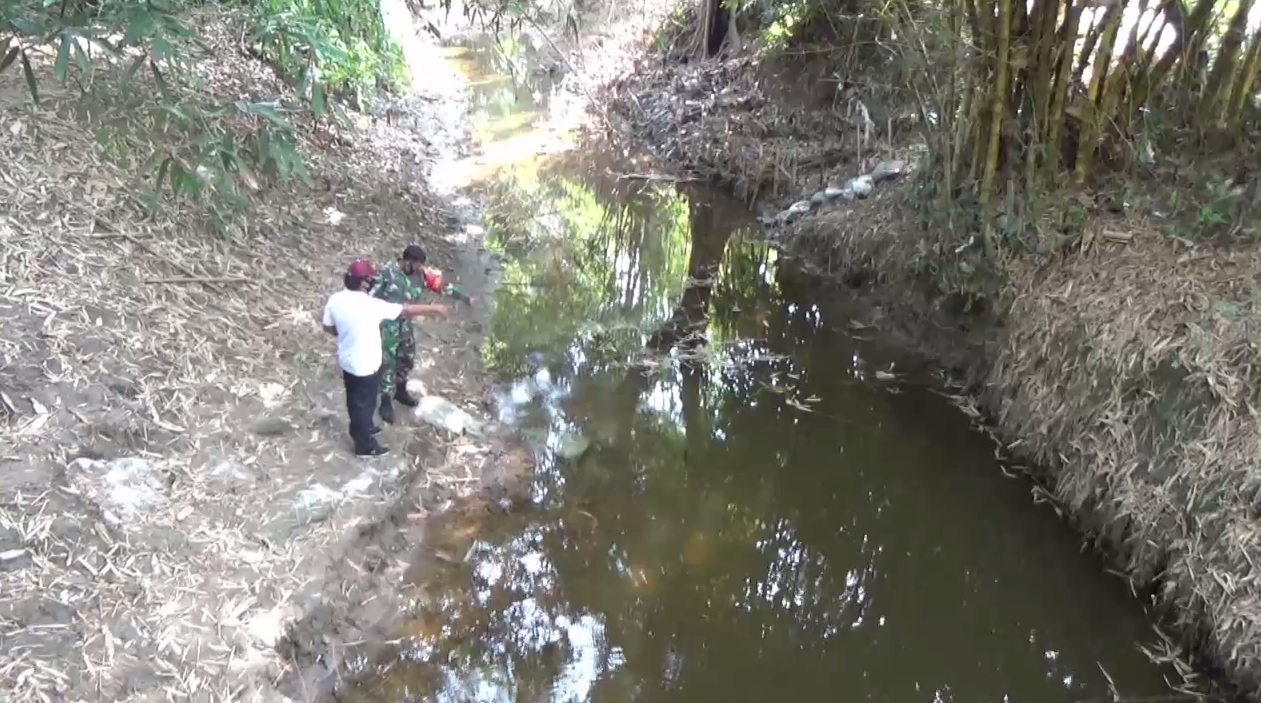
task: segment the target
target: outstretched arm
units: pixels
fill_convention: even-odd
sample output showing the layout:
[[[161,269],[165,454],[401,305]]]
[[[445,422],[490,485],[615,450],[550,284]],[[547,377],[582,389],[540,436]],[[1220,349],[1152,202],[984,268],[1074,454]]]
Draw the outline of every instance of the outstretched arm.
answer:
[[[448,313],[448,307],[444,305],[404,304],[399,319],[412,319],[418,317],[427,316],[446,317]]]

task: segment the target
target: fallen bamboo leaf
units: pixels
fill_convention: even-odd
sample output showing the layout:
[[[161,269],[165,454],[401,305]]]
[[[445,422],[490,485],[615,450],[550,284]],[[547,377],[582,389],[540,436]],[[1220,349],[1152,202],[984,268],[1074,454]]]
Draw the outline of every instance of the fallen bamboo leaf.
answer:
[[[27,422],[17,433],[20,436],[25,436],[37,433],[45,426],[52,415],[45,413],[36,416]]]

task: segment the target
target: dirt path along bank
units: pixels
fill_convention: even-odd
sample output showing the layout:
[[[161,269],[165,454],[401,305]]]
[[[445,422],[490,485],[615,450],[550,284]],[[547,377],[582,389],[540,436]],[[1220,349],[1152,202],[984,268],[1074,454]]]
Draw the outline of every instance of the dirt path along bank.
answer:
[[[476,299],[485,291],[485,261],[459,212],[425,186],[426,168],[440,155],[432,144],[459,144],[458,94],[411,95],[380,107],[391,119],[356,114],[349,130],[303,127],[314,187],[269,183],[253,194],[244,229],[234,238],[214,234],[197,206],[171,202],[149,211],[136,198],[153,174],[100,145],[67,108],[72,96],[47,91],[40,106],[31,104],[19,71],[0,73],[0,323],[0,697],[7,701],[90,700],[140,701],[281,700],[274,686],[290,663],[283,655],[320,636],[310,624],[346,600],[369,599],[367,574],[385,569],[401,547],[391,536],[479,486],[485,472],[525,472],[529,462],[498,435],[450,437],[410,417],[383,435],[394,454],[377,460],[356,460],[346,448],[344,398],[328,339],[316,316],[350,260],[367,255],[382,263],[414,240]],[[416,378],[426,389],[478,414],[483,380],[478,353],[484,307],[456,306],[449,320],[421,323]],[[236,28],[210,21],[201,28],[210,50],[200,65],[215,95],[259,100],[292,93],[271,69],[239,53]]]

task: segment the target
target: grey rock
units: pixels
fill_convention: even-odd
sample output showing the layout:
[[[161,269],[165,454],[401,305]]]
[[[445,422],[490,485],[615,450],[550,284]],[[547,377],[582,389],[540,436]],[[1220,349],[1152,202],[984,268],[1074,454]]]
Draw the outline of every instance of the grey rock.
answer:
[[[164,486],[160,472],[152,463],[140,458],[122,458],[108,461],[80,458],[71,463],[67,468],[67,477],[79,494],[100,508],[107,522],[120,526],[132,521],[165,502]]]
[[[903,160],[892,160],[879,162],[869,175],[873,183],[877,184],[892,180],[905,173],[907,166],[907,162]]]
[[[251,429],[252,432],[261,436],[279,436],[296,430],[295,426],[287,420],[283,418],[271,416],[265,416],[259,418],[252,424]]]
[[[813,208],[817,208],[822,206],[830,200],[827,194],[826,190],[816,191],[811,197],[810,202]]]
[[[212,463],[206,470],[207,483],[214,490],[233,493],[249,488],[257,481],[258,477],[254,471],[235,459],[221,459]]]
[[[846,189],[852,191],[857,198],[866,198],[874,189],[874,182],[870,176],[863,175],[849,180],[846,185]]]
[[[327,520],[335,514],[345,499],[342,492],[331,489],[317,482],[303,490],[294,500],[289,510],[282,512],[270,522],[270,537],[277,541],[286,541],[296,536],[301,529],[309,525]]]
[[[810,201],[806,200],[802,200],[794,203],[789,207],[788,211],[797,213],[798,215],[810,212],[812,208]]]
[[[855,197],[853,191],[847,188],[829,187],[823,191],[829,200],[843,199],[847,200],[851,200]]]
[[[798,219],[803,213],[800,211],[790,209],[780,212],[776,217],[776,221],[778,225],[786,225]]]

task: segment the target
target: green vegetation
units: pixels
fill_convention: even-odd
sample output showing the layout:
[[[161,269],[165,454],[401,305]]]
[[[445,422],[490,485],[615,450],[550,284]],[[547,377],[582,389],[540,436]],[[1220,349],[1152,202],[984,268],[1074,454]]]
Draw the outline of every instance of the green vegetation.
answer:
[[[1261,6],[1253,0],[1120,0],[1102,4],[1079,0],[901,0],[872,4],[841,0],[747,0],[734,9],[743,36],[757,36],[759,50],[798,61],[827,60],[838,85],[835,108],[862,108],[874,116],[872,128],[879,139],[891,117],[901,136],[918,133],[930,148],[915,201],[930,227],[950,232],[950,249],[978,234],[979,251],[993,253],[1013,249],[1046,253],[1080,242],[1085,233],[1080,192],[1176,217],[1179,236],[1192,241],[1256,239],[1261,200],[1254,171],[1256,134],[1261,130]],[[696,13],[703,23],[713,20],[719,0],[701,0]]]
[[[941,184],[940,195],[953,201],[962,193],[974,194],[977,221],[987,250],[1015,241],[1044,251],[1079,239],[1083,233],[1060,217],[1049,227],[1039,225],[1051,208],[1040,207],[1038,198],[1067,190],[1114,190],[1119,179],[1137,180],[1173,176],[1170,162],[1204,159],[1245,144],[1258,127],[1256,52],[1261,49],[1261,25],[1245,31],[1252,3],[1200,0],[1194,4],[1124,0],[1096,9],[1080,1],[1019,3],[968,1],[914,11],[904,7],[896,26],[919,47],[903,54],[911,64],[946,66],[950,71],[909,71],[911,94],[922,111],[934,161],[931,175]],[[1257,211],[1256,192],[1227,201],[1208,193],[1228,187],[1233,173],[1206,175],[1211,166],[1174,182],[1198,196],[1190,208],[1197,235],[1237,237]],[[1051,200],[1053,210],[1071,215],[1058,199]],[[1229,18],[1224,32],[1217,19]],[[1159,199],[1164,194],[1144,188]]]
[[[402,52],[385,25],[380,0],[257,0],[210,3],[199,0],[8,0],[0,10],[0,74],[20,72],[34,104],[63,112],[72,111],[89,126],[109,153],[152,176],[154,188],[146,200],[152,207],[163,191],[204,204],[220,228],[240,220],[250,192],[289,178],[309,179],[296,127],[309,121],[342,120],[338,99],[360,109],[374,93],[402,88],[410,79]],[[474,4],[463,6],[468,19],[498,29],[536,21],[560,22],[574,30],[577,20],[572,4],[523,2]],[[282,92],[253,80],[244,85],[222,86],[224,75],[213,75],[217,57],[240,51],[266,61],[293,90]],[[450,0],[441,1],[438,8],[451,10]]]
[[[251,5],[208,6],[192,0],[70,0],[60,3],[18,0],[6,3],[0,16],[0,71],[21,71],[32,102],[61,111],[73,109],[114,156],[148,169],[157,187],[207,204],[221,226],[243,211],[248,191],[258,189],[266,180],[307,179],[307,171],[298,147],[295,118],[333,116],[332,95],[360,98],[365,90],[399,87],[407,76],[400,52],[385,30],[376,0],[263,0]],[[206,40],[206,30],[219,27],[242,37],[242,47],[259,53],[296,85],[297,98],[262,94],[266,86],[245,86],[255,98],[222,94],[202,64],[211,53],[225,49]]]
[[[384,24],[379,0],[258,0],[251,8],[252,36],[261,46],[264,54],[278,65],[285,74],[297,80],[298,92],[309,100],[311,106],[318,115],[325,110],[327,92],[353,94],[356,103],[362,102],[362,91],[378,88],[394,89],[403,85],[409,76],[400,49],[389,35]]]

